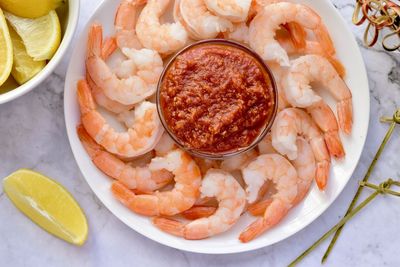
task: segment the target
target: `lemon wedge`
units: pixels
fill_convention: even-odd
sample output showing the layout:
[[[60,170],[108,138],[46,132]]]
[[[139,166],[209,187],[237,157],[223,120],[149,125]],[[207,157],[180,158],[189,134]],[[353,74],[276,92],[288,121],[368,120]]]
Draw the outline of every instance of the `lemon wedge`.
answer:
[[[39,61],[51,59],[54,54],[57,50],[60,44],[61,38],[61,29],[59,20],[56,12],[53,10],[46,15],[35,19],[24,18],[16,16],[8,12],[4,12],[6,18],[9,23],[21,38],[26,48],[28,55],[32,57],[35,61]]]
[[[33,58],[28,55],[24,44],[22,40],[11,26],[9,30],[13,46],[13,65],[11,73],[14,78],[20,85],[28,81],[44,68],[47,62],[43,60],[41,61],[34,61]]]
[[[10,75],[13,63],[13,51],[12,44],[9,32],[5,18],[3,13],[1,9],[0,10],[0,86],[7,80]]]
[[[86,218],[80,207],[74,199],[61,185],[39,173],[26,169],[20,169],[4,179],[3,182],[4,191],[17,208],[38,225],[50,233],[66,241],[76,245],[82,245],[85,241],[87,237],[88,229]]]
[[[0,7],[7,11],[12,13],[18,16],[28,18],[37,18],[43,16],[47,14],[52,10],[62,5],[66,1],[62,0],[0,0]]]

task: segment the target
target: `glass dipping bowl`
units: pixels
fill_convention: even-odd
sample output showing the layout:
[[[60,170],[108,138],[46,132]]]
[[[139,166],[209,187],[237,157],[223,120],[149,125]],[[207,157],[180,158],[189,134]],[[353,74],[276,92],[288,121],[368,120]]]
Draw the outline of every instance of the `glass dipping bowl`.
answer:
[[[156,99],[158,115],[165,130],[178,146],[192,155],[197,157],[215,160],[221,160],[247,152],[256,146],[267,134],[270,130],[276,117],[278,106],[278,92],[276,82],[271,70],[258,54],[249,48],[239,43],[233,41],[222,39],[207,39],[188,45],[175,54],[169,61],[165,67],[161,75],[157,86]],[[272,92],[274,95],[274,105],[272,113],[261,129],[258,136],[253,141],[250,145],[222,152],[210,152],[191,148],[184,144],[175,134],[171,129],[165,119],[162,107],[161,106],[161,93],[162,87],[166,74],[175,61],[178,56],[191,49],[198,46],[206,45],[207,44],[219,44],[240,49],[251,56],[258,61],[265,72],[269,76]]]

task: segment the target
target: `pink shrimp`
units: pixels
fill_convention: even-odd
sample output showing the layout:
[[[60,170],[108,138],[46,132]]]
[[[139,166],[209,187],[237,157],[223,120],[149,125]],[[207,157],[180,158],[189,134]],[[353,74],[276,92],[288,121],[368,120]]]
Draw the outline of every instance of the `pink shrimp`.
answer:
[[[109,125],[105,119],[97,110],[90,88],[85,80],[78,81],[77,90],[78,100],[81,112],[81,121],[86,130],[92,138],[109,152],[125,158],[130,158],[142,155],[152,150],[160,139],[163,133],[163,128],[159,120],[155,104],[145,101],[135,107],[133,114],[132,125],[124,132],[118,132]]]
[[[285,84],[284,88],[286,98],[292,106],[304,108],[314,105],[320,101],[321,97],[311,88],[310,83],[317,81],[322,83],[324,88],[329,91],[334,98],[338,101],[337,106],[337,113],[340,126],[344,133],[350,134],[352,130],[353,117],[352,98],[351,92],[344,81],[338,74],[335,69],[326,58],[316,55],[305,55],[293,61],[288,74],[285,80]]]
[[[292,164],[286,159],[280,155],[276,154],[265,154],[258,157],[249,164],[246,168],[242,169],[243,177],[247,185],[248,200],[251,204],[255,200],[262,185],[268,180],[272,181],[277,191],[270,197],[271,201],[266,209],[263,217],[258,219],[241,233],[239,239],[243,242],[249,242],[281,221],[286,215],[292,207],[295,199],[298,193],[297,184],[298,180],[298,176],[296,171]]]
[[[145,4],[148,0],[123,0],[120,4],[117,10],[114,23],[116,31],[116,42],[119,48],[128,48],[141,49],[142,45],[137,37],[135,28],[136,26],[137,17],[138,9]]]
[[[169,152],[166,156],[154,158],[149,165],[149,170],[153,172],[156,171],[166,170],[174,174],[175,185],[173,189],[169,191],[157,192],[150,194],[137,195],[126,187],[122,182],[114,182],[111,188],[112,192],[116,198],[130,209],[136,213],[148,216],[157,216],[161,215],[172,216],[183,212],[191,208],[200,194],[199,190],[201,183],[201,176],[199,168],[192,158],[187,153],[177,148],[176,150]]]
[[[151,171],[146,167],[133,167],[105,150],[92,139],[82,125],[77,127],[78,136],[93,162],[99,169],[107,175],[121,182],[130,189],[135,189],[141,192],[152,192],[163,187],[172,181],[173,177],[172,174],[165,170]]]
[[[299,4],[284,2],[279,3],[271,4],[264,7],[251,22],[249,28],[249,44],[264,60],[277,62],[283,66],[289,66],[290,64],[289,58],[286,51],[281,47],[279,43],[275,38],[276,31],[280,28],[280,25],[290,22],[295,22],[305,28],[313,31],[317,39],[327,52],[329,54],[335,54],[335,48],[327,30],[320,17],[317,13],[307,6]]]
[[[212,169],[207,172],[204,178],[200,189],[203,197],[216,197],[219,203],[218,207],[214,213],[211,216],[200,218],[186,224],[176,220],[165,218],[154,218],[153,223],[159,228],[171,234],[191,240],[195,240],[207,238],[219,234],[228,230],[237,222],[244,209],[246,201],[246,194],[240,185],[233,176],[226,172],[220,170]]]
[[[315,176],[316,182],[320,190],[324,190],[326,186],[329,176],[331,158],[321,132],[306,112],[296,108],[288,108],[278,113],[274,124],[272,128],[272,140],[274,148],[280,153],[287,156],[291,160],[298,158],[298,149],[296,142],[298,136],[303,136],[310,143],[316,159],[317,165],[316,175]]]

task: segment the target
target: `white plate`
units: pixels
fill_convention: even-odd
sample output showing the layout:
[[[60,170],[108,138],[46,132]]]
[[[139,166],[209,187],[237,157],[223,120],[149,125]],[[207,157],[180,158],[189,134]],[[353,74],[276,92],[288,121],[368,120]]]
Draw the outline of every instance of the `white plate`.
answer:
[[[88,27],[83,31],[77,40],[67,73],[65,88],[65,97],[64,101],[66,125],[70,143],[77,163],[87,182],[98,197],[111,212],[131,228],[149,238],[165,245],[192,252],[219,254],[249,251],[276,243],[294,234],[308,225],[326,210],[341,192],[351,176],[359,160],[367,134],[370,108],[368,81],[363,61],[358,47],[353,36],[347,27],[344,21],[329,0],[304,0],[298,2],[303,2],[314,8],[324,20],[335,43],[339,58],[347,69],[347,76],[346,81],[353,94],[354,104],[354,123],[353,132],[350,137],[342,137],[347,154],[346,158],[339,162],[334,162],[326,193],[319,192],[314,186],[306,199],[299,205],[276,227],[249,243],[245,244],[239,242],[238,235],[253,219],[248,215],[243,216],[237,224],[228,232],[205,240],[197,241],[189,241],[169,235],[155,228],[148,218],[135,214],[125,207],[114,198],[110,191],[111,179],[102,173],[94,166],[81,144],[76,133],[76,127],[80,121],[80,115],[76,93],[76,82],[84,76],[85,71],[84,62]],[[101,22],[105,29],[106,34],[112,32],[115,11],[119,2],[110,0],[103,3],[95,12],[88,25],[93,22]]]

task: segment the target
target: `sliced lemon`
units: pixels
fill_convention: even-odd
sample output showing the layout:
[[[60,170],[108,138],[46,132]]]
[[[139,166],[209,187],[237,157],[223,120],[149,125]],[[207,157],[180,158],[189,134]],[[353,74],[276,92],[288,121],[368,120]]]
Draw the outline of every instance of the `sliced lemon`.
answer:
[[[16,16],[8,12],[4,12],[5,16],[9,23],[22,39],[26,48],[28,55],[32,57],[34,60],[38,61],[51,59],[60,44],[61,38],[61,29],[59,20],[56,12],[53,10],[46,15],[35,19],[24,18]]]
[[[9,30],[13,46],[13,65],[11,73],[15,80],[20,84],[22,84],[28,81],[44,68],[46,64],[46,60],[38,61],[34,61],[33,58],[28,55],[24,44],[22,40],[11,26]]]
[[[66,1],[62,0],[0,0],[0,7],[9,12],[21,17],[32,18],[37,18],[43,16],[47,14],[52,10],[62,5]]]
[[[74,199],[61,185],[39,173],[26,169],[20,169],[4,179],[3,182],[4,191],[17,208],[20,210],[34,222],[50,233],[66,241],[76,245],[82,245],[85,241],[87,237],[88,229],[86,218],[80,207]]]
[[[12,69],[13,59],[13,51],[12,44],[9,32],[5,18],[3,13],[1,9],[0,10],[0,86],[7,80],[10,75],[11,69]]]

